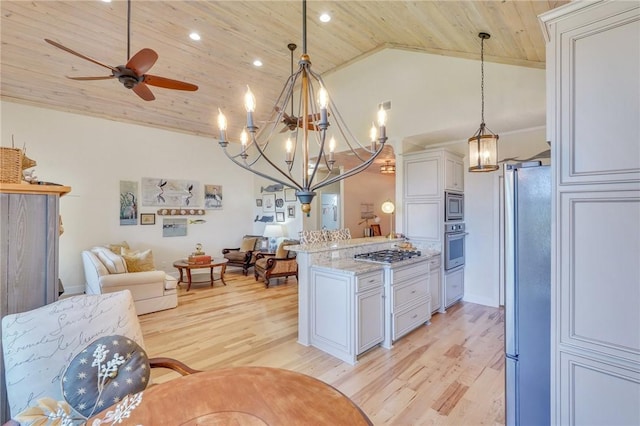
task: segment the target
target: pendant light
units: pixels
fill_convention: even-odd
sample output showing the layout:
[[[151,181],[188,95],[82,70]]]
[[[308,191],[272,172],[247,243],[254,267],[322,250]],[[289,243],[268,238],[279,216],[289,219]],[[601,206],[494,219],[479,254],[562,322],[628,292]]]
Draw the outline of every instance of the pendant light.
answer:
[[[482,32],[478,35],[481,40],[481,123],[479,129],[472,137],[468,139],[469,155],[469,172],[488,172],[498,170],[497,157],[497,144],[499,137],[486,127],[484,119],[484,40],[489,39],[491,34]]]

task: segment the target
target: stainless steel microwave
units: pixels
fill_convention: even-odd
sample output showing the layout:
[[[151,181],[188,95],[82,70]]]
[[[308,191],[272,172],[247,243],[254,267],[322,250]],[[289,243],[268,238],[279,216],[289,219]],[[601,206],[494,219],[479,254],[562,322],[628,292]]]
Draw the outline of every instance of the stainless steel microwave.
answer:
[[[449,192],[445,192],[445,222],[456,221],[464,221],[464,195],[460,193]]]

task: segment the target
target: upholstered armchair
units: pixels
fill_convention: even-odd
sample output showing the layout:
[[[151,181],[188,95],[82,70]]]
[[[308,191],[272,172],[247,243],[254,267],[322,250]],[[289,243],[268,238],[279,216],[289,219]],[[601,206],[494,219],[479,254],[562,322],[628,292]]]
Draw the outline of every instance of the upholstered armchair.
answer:
[[[284,277],[285,281],[289,276],[295,276],[298,280],[298,267],[296,259],[296,252],[290,251],[285,247],[292,245],[296,245],[300,242],[296,240],[285,240],[280,243],[275,254],[267,253],[257,253],[254,268],[254,274],[256,281],[260,278],[264,279],[265,285],[268,289],[271,278]]]
[[[242,267],[243,271],[243,275],[247,276],[249,267],[255,266],[256,254],[260,251],[264,241],[269,241],[265,237],[253,235],[245,235],[239,248],[223,248],[222,252],[224,258],[228,259],[227,265]]]
[[[75,424],[110,407],[116,401],[120,401],[127,396],[144,390],[149,383],[150,367],[169,368],[183,375],[197,372],[179,361],[168,358],[148,358],[144,348],[142,332],[138,319],[133,298],[129,290],[96,295],[81,295],[69,297],[30,311],[8,315],[2,318],[2,347],[7,394],[11,418],[22,424],[45,424],[45,420],[33,418],[50,416],[52,424],[65,424],[62,417],[73,419]]]

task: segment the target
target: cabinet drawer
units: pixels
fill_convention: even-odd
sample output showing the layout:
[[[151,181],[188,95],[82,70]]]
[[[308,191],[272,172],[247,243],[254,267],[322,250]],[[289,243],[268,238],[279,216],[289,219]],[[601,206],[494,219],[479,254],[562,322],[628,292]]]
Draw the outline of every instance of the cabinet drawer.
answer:
[[[369,289],[382,286],[383,284],[383,278],[382,271],[377,271],[375,272],[359,275],[356,278],[356,292],[360,292]]]
[[[399,308],[420,298],[422,298],[428,295],[428,276],[426,275],[423,277],[414,278],[409,284],[397,286],[393,286],[393,308],[394,312]]]
[[[394,268],[392,271],[393,277],[392,281],[394,285],[415,276],[424,276],[428,275],[429,271],[429,263],[425,261],[418,263],[403,267],[398,268]]]
[[[394,315],[393,334],[393,340],[397,340],[398,338],[414,329],[429,320],[431,316],[430,299],[427,299],[418,305],[410,309]]]
[[[445,293],[446,299],[445,304],[447,307],[451,304],[457,300],[462,298],[464,290],[463,282],[459,280],[455,279],[453,280],[447,280],[446,283]]]
[[[435,269],[439,269],[441,265],[441,256],[439,255],[434,257],[429,260],[429,269],[430,271],[434,271]]]

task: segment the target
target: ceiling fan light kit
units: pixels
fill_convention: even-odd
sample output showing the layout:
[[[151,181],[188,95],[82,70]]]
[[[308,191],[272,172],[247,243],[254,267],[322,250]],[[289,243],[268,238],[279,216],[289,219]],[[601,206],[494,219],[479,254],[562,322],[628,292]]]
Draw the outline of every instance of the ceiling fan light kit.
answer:
[[[155,97],[147,85],[176,90],[189,91],[194,91],[198,90],[198,86],[190,83],[158,76],[147,74],[146,73],[155,63],[158,58],[158,54],[150,48],[144,48],[138,52],[132,57],[130,57],[130,34],[131,0],[128,0],[127,15],[127,65],[110,66],[73,50],[55,41],[49,39],[45,39],[46,42],[58,48],[95,64],[111,70],[112,75],[103,76],[75,77],[66,76],[70,79],[82,81],[103,80],[117,78],[119,82],[123,84],[125,88],[130,89],[142,99],[146,101],[153,101]]]
[[[469,157],[469,172],[488,172],[498,170],[497,149],[497,144],[499,137],[486,127],[484,117],[484,40],[489,39],[491,35],[482,31],[478,35],[481,40],[481,123],[479,129],[472,137],[468,139]]]
[[[227,119],[219,109],[218,123],[219,131],[219,143],[227,157],[237,165],[257,175],[295,190],[303,212],[309,214],[316,190],[352,176],[366,169],[382,151],[387,140],[386,131],[386,112],[381,107],[378,113],[378,122],[370,132],[370,144],[363,145],[353,135],[340,115],[326,89],[322,78],[312,70],[306,42],[306,0],[302,0],[302,23],[303,53],[298,63],[298,71],[291,73],[272,110],[266,126],[260,130],[254,123],[256,101],[249,87],[245,98],[245,108],[247,112],[247,124],[241,135],[241,144],[233,144],[238,152],[229,153],[230,144],[227,135]],[[340,170],[335,167],[334,151],[339,143],[353,153],[360,162],[350,170]],[[276,129],[281,123],[285,124],[284,131],[290,131],[290,136],[284,144],[284,150],[279,147],[275,149],[276,154],[267,154],[270,143],[280,131]],[[293,52],[297,46],[291,42],[288,47],[291,52],[293,64]],[[294,104],[293,93],[298,93],[300,97]],[[301,178],[295,178],[291,172],[301,173]],[[294,114],[294,107],[298,107],[298,113]],[[285,112],[291,107],[291,115]],[[283,156],[276,160],[275,155]],[[326,171],[326,176],[319,176]]]

